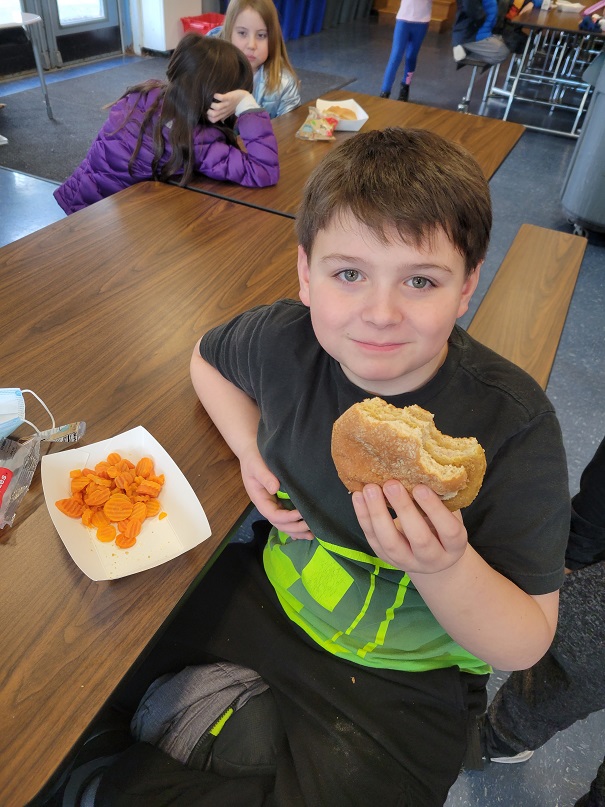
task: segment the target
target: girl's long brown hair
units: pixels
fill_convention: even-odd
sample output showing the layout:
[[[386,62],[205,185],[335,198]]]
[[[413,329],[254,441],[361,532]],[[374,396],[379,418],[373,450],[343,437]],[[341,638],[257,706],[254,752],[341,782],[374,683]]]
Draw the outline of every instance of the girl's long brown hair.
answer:
[[[152,133],[154,153],[152,164],[152,176],[161,181],[166,181],[182,171],[181,185],[186,185],[194,173],[195,160],[193,137],[196,128],[203,126],[213,126],[224,131],[229,145],[238,146],[234,130],[235,116],[220,124],[211,124],[206,115],[216,93],[224,93],[237,89],[252,91],[253,83],[252,71],[248,60],[234,45],[219,38],[204,37],[194,33],[188,33],[180,40],[170,59],[167,69],[167,82],[151,80],[129,88],[122,97],[132,93],[146,93],[158,88],[162,90],[154,102],[147,110],[140,129],[136,145],[129,162],[130,172],[140,150],[144,133],[155,116]],[[162,131],[166,124],[170,125],[168,137],[171,147],[171,155],[164,165],[158,168],[165,149]]]
[[[243,11],[249,8],[257,12],[267,27],[268,39],[268,57],[264,67],[267,91],[272,92],[279,90],[283,69],[287,70],[296,78],[296,74],[290,62],[282,32],[276,7],[273,0],[231,0],[227,8],[223,30],[221,36],[226,40],[231,42],[233,30],[237,16]]]

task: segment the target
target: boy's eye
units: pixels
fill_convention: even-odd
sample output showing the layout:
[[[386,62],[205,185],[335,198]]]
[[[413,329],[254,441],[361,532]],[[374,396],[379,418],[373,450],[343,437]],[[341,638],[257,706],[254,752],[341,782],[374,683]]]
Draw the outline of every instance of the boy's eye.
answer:
[[[354,269],[345,269],[338,273],[338,277],[347,282],[348,283],[352,283],[360,279],[360,274],[358,270]]]
[[[420,276],[413,276],[408,282],[411,287],[417,289],[424,289],[429,285],[433,285],[431,281],[428,278]]]

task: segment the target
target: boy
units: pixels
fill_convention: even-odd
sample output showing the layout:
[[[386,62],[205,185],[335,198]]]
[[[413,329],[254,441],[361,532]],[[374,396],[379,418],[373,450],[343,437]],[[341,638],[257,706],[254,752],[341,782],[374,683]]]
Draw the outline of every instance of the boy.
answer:
[[[300,302],[284,301],[254,309],[206,334],[194,351],[190,373],[199,398],[241,463],[243,481],[254,505],[274,527],[263,552],[264,571],[256,560],[242,561],[242,547],[231,547],[199,589],[202,598],[238,585],[233,594],[223,596],[220,624],[205,643],[206,651],[255,669],[269,683],[286,729],[289,762],[278,757],[275,804],[341,805],[377,803],[433,807],[443,804],[465,754],[467,730],[485,706],[485,683],[492,664],[503,670],[530,666],[546,652],[554,634],[569,514],[569,493],[560,429],[551,405],[532,378],[468,337],[454,322],[467,310],[489,241],[491,210],[488,186],[475,160],[461,148],[427,131],[390,129],[359,134],[332,151],[309,179],[298,215]],[[451,514],[432,491],[419,485],[410,497],[397,481],[350,496],[338,479],[329,453],[332,424],[351,404],[377,394],[398,407],[416,403],[434,413],[437,427],[448,435],[477,437],[487,453],[487,471],[480,495],[463,513]]]

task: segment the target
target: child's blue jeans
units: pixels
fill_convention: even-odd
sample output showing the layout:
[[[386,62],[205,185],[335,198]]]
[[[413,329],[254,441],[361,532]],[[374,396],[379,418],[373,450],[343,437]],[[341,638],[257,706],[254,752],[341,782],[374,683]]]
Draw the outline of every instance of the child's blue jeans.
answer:
[[[411,77],[415,70],[419,52],[429,26],[428,22],[424,23],[410,22],[403,20],[396,21],[391,54],[385,72],[381,88],[381,92],[390,92],[399,66],[405,54],[404,76],[401,83],[410,83]]]

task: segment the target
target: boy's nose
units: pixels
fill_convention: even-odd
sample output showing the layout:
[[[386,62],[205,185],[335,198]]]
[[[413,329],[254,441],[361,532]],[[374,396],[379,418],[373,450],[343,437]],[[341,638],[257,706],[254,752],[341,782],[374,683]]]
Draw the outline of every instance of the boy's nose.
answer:
[[[402,314],[397,304],[393,294],[387,291],[374,294],[366,300],[363,317],[367,321],[379,327],[383,327],[401,322]]]

